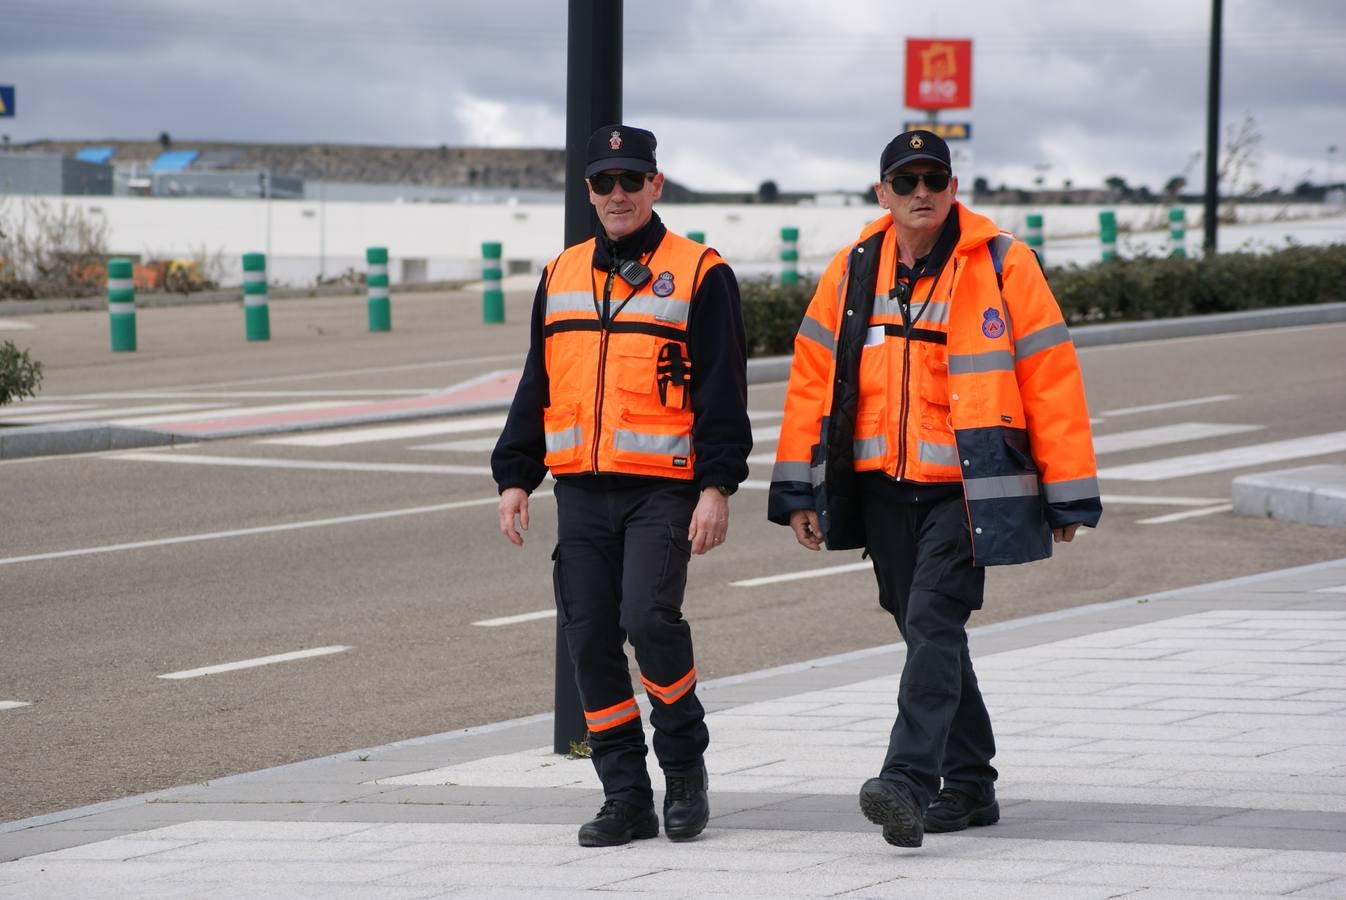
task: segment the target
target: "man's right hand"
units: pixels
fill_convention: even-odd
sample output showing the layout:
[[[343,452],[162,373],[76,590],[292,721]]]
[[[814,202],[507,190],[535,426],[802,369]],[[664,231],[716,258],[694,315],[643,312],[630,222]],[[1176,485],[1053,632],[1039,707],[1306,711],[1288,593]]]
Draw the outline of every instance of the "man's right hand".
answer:
[[[514,487],[505,489],[501,494],[498,509],[500,532],[516,546],[523,546],[524,541],[520,531],[527,531],[529,522],[529,494],[521,488]]]
[[[799,544],[808,549],[817,551],[822,549],[823,542],[819,520],[816,511],[811,509],[794,510],[790,515],[789,523]]]

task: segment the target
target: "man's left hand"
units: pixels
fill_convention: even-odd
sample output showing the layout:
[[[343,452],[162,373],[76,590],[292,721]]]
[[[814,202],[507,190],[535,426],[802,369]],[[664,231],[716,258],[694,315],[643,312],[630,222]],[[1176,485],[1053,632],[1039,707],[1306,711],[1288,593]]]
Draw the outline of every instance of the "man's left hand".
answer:
[[[1055,543],[1066,542],[1072,542],[1080,523],[1073,523],[1065,527],[1053,529],[1053,538]]]
[[[716,487],[708,487],[701,491],[700,498],[692,516],[688,536],[693,554],[701,555],[722,544],[727,534],[729,514],[729,500]]]

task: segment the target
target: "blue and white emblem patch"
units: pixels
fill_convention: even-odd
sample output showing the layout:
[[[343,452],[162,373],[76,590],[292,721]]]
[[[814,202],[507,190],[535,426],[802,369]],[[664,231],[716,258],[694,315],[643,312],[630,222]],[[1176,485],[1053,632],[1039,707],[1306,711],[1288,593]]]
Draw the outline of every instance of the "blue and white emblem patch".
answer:
[[[655,295],[661,297],[668,297],[674,292],[675,288],[673,275],[668,270],[659,274],[652,286],[652,290]]]
[[[989,308],[984,311],[983,316],[982,331],[987,338],[994,339],[1001,337],[1005,333],[1006,329],[1004,320],[1000,316],[1000,311],[994,308]]]

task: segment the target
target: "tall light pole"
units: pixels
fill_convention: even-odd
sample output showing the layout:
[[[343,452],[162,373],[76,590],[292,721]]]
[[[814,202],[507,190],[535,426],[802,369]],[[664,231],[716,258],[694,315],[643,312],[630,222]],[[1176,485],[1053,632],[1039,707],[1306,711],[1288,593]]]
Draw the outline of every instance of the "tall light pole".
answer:
[[[1209,67],[1204,212],[1204,252],[1208,255],[1216,254],[1218,213],[1218,176],[1221,63],[1222,0],[1212,0],[1212,16]]]

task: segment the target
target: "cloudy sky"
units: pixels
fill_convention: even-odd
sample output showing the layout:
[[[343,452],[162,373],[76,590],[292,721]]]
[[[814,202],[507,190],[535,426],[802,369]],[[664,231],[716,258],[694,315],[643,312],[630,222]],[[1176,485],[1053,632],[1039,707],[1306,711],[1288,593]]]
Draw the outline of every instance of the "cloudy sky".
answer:
[[[1210,0],[925,0],[625,0],[624,118],[659,134],[661,169],[697,190],[751,190],[768,178],[787,190],[855,189],[874,180],[880,149],[913,113],[902,107],[906,37],[965,37],[974,39],[973,108],[942,113],[941,119],[973,122],[975,171],[994,184],[1098,185],[1111,174],[1157,190],[1174,174],[1202,184]],[[0,4],[0,83],[17,86],[17,117],[0,120],[0,131],[18,142],[43,138],[152,138],[167,130],[180,146],[198,140],[562,147],[564,143],[567,3],[563,0],[3,0]],[[1250,115],[1262,137],[1254,179],[1268,186],[1346,178],[1346,2],[1342,0],[1224,0],[1223,123],[1234,126]]]

